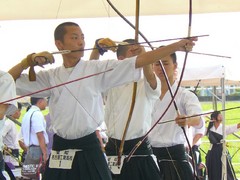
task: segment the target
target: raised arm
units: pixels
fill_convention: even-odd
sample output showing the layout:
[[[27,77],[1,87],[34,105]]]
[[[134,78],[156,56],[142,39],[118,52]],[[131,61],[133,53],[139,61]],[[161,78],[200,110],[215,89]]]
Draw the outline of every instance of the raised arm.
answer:
[[[193,46],[195,45],[194,41],[197,41],[197,38],[193,38],[191,39],[184,39],[182,40],[164,47],[157,49],[138,55],[136,62],[136,68],[139,68],[149,64],[152,64],[160,59],[160,58],[165,57],[177,51],[191,51]]]
[[[147,65],[143,67],[143,72],[146,79],[149,84],[153,90],[157,88],[157,80],[155,74],[154,75],[152,64],[148,65]]]
[[[10,73],[15,81],[19,78],[23,71],[24,70],[20,62],[19,64],[18,64],[13,67],[8,71],[9,73],[9,75]]]
[[[115,42],[108,38],[99,38],[101,39],[97,39],[95,42],[93,49],[91,53],[89,61],[90,60],[98,60],[100,56],[101,55],[102,55],[109,50],[114,51],[112,52],[116,52],[117,46]]]
[[[97,39],[94,45],[93,49],[90,56],[89,60],[99,60],[100,56],[99,50],[98,49],[96,45],[97,41]]]
[[[17,111],[17,107],[16,106],[15,101],[7,102],[5,102],[6,101],[16,97],[16,90],[15,83],[13,79],[9,73],[1,71],[0,72],[0,87],[1,85],[0,94],[0,122],[4,117],[6,115],[12,115]],[[3,103],[4,101],[5,103]]]
[[[19,78],[22,72],[26,69],[30,67],[29,75],[32,76],[30,75],[34,76],[35,74],[34,70],[34,66],[36,66],[37,65],[42,67],[44,65],[50,63],[50,64],[54,63],[54,58],[52,54],[46,51],[35,54],[36,53],[30,54],[19,63],[13,67],[8,71],[12,76],[15,81]]]

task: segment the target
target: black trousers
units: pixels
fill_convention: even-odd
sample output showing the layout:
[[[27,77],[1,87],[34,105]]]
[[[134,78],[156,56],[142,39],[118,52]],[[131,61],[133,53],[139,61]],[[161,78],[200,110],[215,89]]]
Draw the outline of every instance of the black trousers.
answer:
[[[151,155],[153,154],[153,153],[149,142],[147,138],[139,147],[135,152],[133,157],[131,158],[129,162],[127,162],[125,158],[123,164],[120,174],[121,175],[117,175],[113,174],[113,179],[120,180],[161,180],[159,169],[156,163]],[[110,138],[105,148],[106,152],[106,155],[116,156],[118,153],[121,142],[121,141],[116,139]],[[125,141],[124,146],[123,154],[127,156],[134,147],[142,138],[136,138],[138,139],[134,139]]]
[[[78,139],[70,140],[62,138],[54,134],[53,141],[53,145],[52,149],[56,151],[71,149],[81,149],[82,151],[76,152],[71,169],[63,169],[49,168],[49,160],[48,160],[43,178],[43,180],[100,180],[111,180],[111,174],[109,169],[104,155],[102,151],[98,140],[95,132],[89,135]]]
[[[191,165],[190,164],[187,159],[186,152],[184,145],[180,144],[175,146],[158,148],[153,147],[153,152],[156,156],[157,158],[161,176],[164,180],[182,180],[180,179],[189,180],[194,180],[194,177]]]

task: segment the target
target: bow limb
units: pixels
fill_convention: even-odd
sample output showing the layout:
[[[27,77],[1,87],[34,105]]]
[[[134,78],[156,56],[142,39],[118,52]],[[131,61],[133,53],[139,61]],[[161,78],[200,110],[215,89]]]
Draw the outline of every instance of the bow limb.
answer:
[[[110,0],[106,0],[111,7],[121,18],[135,30],[135,26],[123,15],[121,13],[111,2]],[[138,34],[144,39],[149,46],[150,47],[152,48],[150,49],[154,49],[152,45],[151,45],[147,39],[143,34],[144,33],[140,33],[142,32],[138,30]]]
[[[173,102],[176,109],[177,110],[176,102],[174,100],[177,93],[174,94],[174,96],[172,92],[172,94],[172,99],[168,106],[162,115],[159,119],[154,125],[146,134],[142,139],[142,140],[138,142],[129,154],[127,158],[127,161],[129,161],[132,156],[137,149],[147,137],[148,135],[158,123],[162,118],[168,110]],[[148,44],[150,46],[152,50],[154,49],[153,47],[149,42],[145,36],[138,30],[138,32],[137,32],[135,27],[118,11],[110,1],[111,0],[107,0],[107,1],[109,4],[121,18],[125,21],[134,29],[135,29],[135,37],[137,37],[137,34],[140,34],[142,37]],[[123,145],[121,146],[120,144],[120,149],[118,159],[118,164],[120,164],[120,160],[122,153],[121,155],[121,151],[123,151]],[[169,81],[165,72],[166,71],[162,71],[164,72],[164,76],[169,85],[168,88],[171,93],[172,91],[171,90],[170,86],[171,88]],[[160,65],[163,70],[164,68],[161,62]],[[124,139],[122,139],[121,144],[125,142],[123,142]],[[185,59],[187,59],[187,55],[186,54]],[[178,172],[176,168],[177,174]],[[136,24],[138,25],[137,22]],[[126,127],[128,126],[127,124]],[[124,138],[124,134],[123,137]],[[131,113],[131,110],[130,111]],[[129,118],[128,119],[129,121]],[[128,125],[128,122],[127,123]],[[126,131],[126,128],[125,129]],[[124,133],[125,135],[125,132]]]
[[[137,17],[139,17],[139,15],[137,11],[138,8],[139,10],[139,2],[136,3],[136,24],[137,28],[135,28],[135,26],[124,17],[110,1],[111,0],[107,0],[108,3],[118,15],[134,29],[135,29],[135,40],[137,39],[138,35],[139,34],[147,43],[151,48],[152,50],[154,49],[153,47],[144,35],[139,31],[138,24],[139,20],[137,20]],[[132,104],[130,110],[126,126],[125,127],[122,139],[120,146],[118,157],[118,164],[120,164],[120,160],[123,150],[124,142],[126,134],[126,132],[130,122],[133,109],[134,105],[135,98],[136,94],[135,95],[133,94],[137,92],[133,92],[136,91],[136,83],[134,83],[132,100]],[[176,93],[175,96],[172,97],[172,101],[170,102],[168,107],[163,114],[159,119],[156,124],[152,127],[139,143],[137,143],[137,144],[130,153],[127,160],[129,161],[131,157],[133,154],[141,144],[147,137],[148,135],[152,130],[158,123],[159,122],[170,107],[170,106],[174,100]],[[170,84],[166,74],[164,70],[164,74],[165,78],[168,83],[169,85]],[[164,68],[161,62],[160,64],[161,68],[164,69]],[[168,86],[170,91],[171,92],[170,85]],[[177,107],[175,102],[175,107]]]
[[[135,30],[135,41],[138,42],[138,34],[145,40],[151,49],[154,49],[152,45],[151,45],[147,39],[139,30],[139,0],[136,0],[136,24],[137,28],[126,18],[122,15],[120,11],[118,11],[116,7],[112,4],[110,0],[107,0],[108,3],[117,14],[128,24]],[[120,164],[120,159],[122,154],[124,141],[123,140],[124,136],[126,136],[125,134],[126,128],[130,122],[129,116],[130,118],[131,111],[133,111],[132,107],[134,106],[133,103],[133,101],[136,101],[133,98],[137,97],[135,96],[137,95],[133,93],[135,92],[136,94],[137,84],[138,83],[134,83],[133,89],[132,103],[129,114],[128,119],[123,136],[120,147],[118,157],[118,164]],[[131,156],[132,155],[128,156],[128,161],[130,160]],[[138,148],[141,144],[141,141],[139,145]],[[133,154],[135,152],[134,150]]]
[[[183,78],[184,73],[186,65],[188,55],[188,51],[186,49],[185,55],[182,71],[180,77],[176,90],[174,94],[175,97],[178,91]],[[191,35],[192,18],[192,0],[189,0],[189,13],[188,30],[188,39]],[[182,127],[183,132],[187,142],[189,149],[190,153],[192,156],[193,157],[193,154],[191,146],[189,140],[187,136],[186,131],[184,127]],[[193,159],[192,157],[192,161],[194,172],[193,171],[194,175],[194,178],[197,179],[198,179],[197,174],[196,176],[195,164],[194,157]],[[178,115],[180,115],[179,109],[178,111],[176,108]]]
[[[134,82],[133,84],[132,101],[129,112],[127,122],[125,126],[124,132],[122,138],[120,145],[118,156],[118,165],[120,165],[121,161],[121,157],[123,153],[124,145],[127,133],[131,120],[135,104],[137,91],[137,82]],[[140,4],[140,0],[136,0],[136,7],[135,24],[135,43],[138,43],[139,25],[139,14]]]
[[[188,30],[188,37],[187,35],[188,39],[191,35],[191,31],[192,19],[192,0],[189,0],[189,15]],[[177,93],[179,88],[182,80],[183,78],[184,70],[185,72],[186,63],[188,55],[188,51],[186,51],[185,54],[185,56],[182,70],[178,84],[177,88],[175,92],[176,95]]]
[[[168,88],[170,92],[170,94],[173,100],[174,105],[178,115],[180,115],[180,113],[175,100],[174,99],[177,93],[181,83],[183,76],[186,65],[186,63],[188,55],[188,51],[186,51],[185,55],[183,68],[181,74],[179,82],[176,90],[174,94],[173,96],[173,94],[170,83],[169,84],[168,76],[167,78],[165,70],[161,62],[159,61],[160,66],[162,70],[165,73],[163,73],[167,83]],[[189,0],[189,16],[188,29],[188,33],[187,37],[189,38],[191,36],[191,32],[192,16],[192,0]]]
[[[132,150],[129,155],[127,159],[127,161],[129,161],[131,157],[136,150],[147,137],[148,135],[153,129],[160,121],[162,118],[166,113],[170,107],[173,102],[174,104],[174,106],[179,116],[179,114],[180,114],[176,103],[175,100],[176,95],[181,83],[184,71],[184,69],[186,65],[186,63],[188,52],[186,51],[184,62],[184,66],[183,70],[181,74],[181,78],[180,79],[176,90],[174,94],[173,93],[171,89],[171,85],[170,84],[164,68],[161,62],[159,61],[160,66],[163,72],[165,79],[167,83],[168,88],[172,98],[169,104],[161,116],[158,120],[151,128],[146,134],[140,142],[136,144],[136,145]],[[192,11],[192,1],[190,0],[189,9],[189,23],[188,32],[188,36],[189,38],[191,33],[191,29]],[[184,133],[189,145],[189,142],[186,135],[185,129],[183,127]]]

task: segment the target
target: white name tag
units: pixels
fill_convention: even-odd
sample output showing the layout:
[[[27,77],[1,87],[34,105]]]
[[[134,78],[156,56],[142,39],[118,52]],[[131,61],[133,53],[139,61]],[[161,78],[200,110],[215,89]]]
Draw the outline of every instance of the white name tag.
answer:
[[[49,162],[49,166],[50,168],[65,169],[71,169],[72,167],[72,163],[74,159],[75,155],[75,154],[77,151],[81,151],[82,150],[71,149],[67,149],[69,150],[56,151],[52,150],[51,153],[50,159]]]
[[[108,164],[109,169],[111,170],[113,174],[120,174],[121,168],[122,170],[123,161],[125,157],[123,156],[121,156],[121,162],[119,166],[118,163],[118,156],[107,156]]]

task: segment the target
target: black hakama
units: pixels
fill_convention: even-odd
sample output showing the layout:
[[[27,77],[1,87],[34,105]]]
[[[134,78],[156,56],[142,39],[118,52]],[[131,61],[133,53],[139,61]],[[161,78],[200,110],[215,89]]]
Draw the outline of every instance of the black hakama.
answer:
[[[191,165],[190,164],[187,159],[186,151],[184,145],[179,145],[173,146],[171,147],[153,148],[153,152],[156,156],[157,158],[161,176],[164,180],[195,180]]]
[[[53,150],[58,151],[69,149],[81,149],[82,151],[76,152],[71,169],[58,169],[49,167],[49,159],[47,162],[47,167],[43,176],[43,180],[111,180],[111,174],[109,169],[104,155],[100,147],[99,140],[98,140],[95,132],[91,134],[82,138],[71,140],[64,139],[54,134],[53,143]]]
[[[151,156],[153,153],[149,142],[147,138],[139,147],[135,152],[133,156],[128,163],[125,158],[120,174],[121,175],[113,175],[114,179],[121,180],[161,180],[159,169],[156,163]],[[105,148],[106,151],[106,155],[113,156],[117,156],[118,154],[121,141],[116,139],[110,138]],[[125,141],[124,146],[123,154],[127,156],[134,147],[142,138],[136,138],[138,139],[129,140]]]
[[[219,142],[223,139],[223,136],[217,133],[210,131],[209,132],[209,140],[212,145],[212,146],[211,150],[209,150],[206,156],[206,163],[208,175],[209,180],[213,180],[222,179],[222,161],[221,161],[223,146],[222,148],[222,143]],[[229,153],[227,155],[227,179],[230,180],[235,180],[238,178],[236,178],[234,170],[232,166]]]

